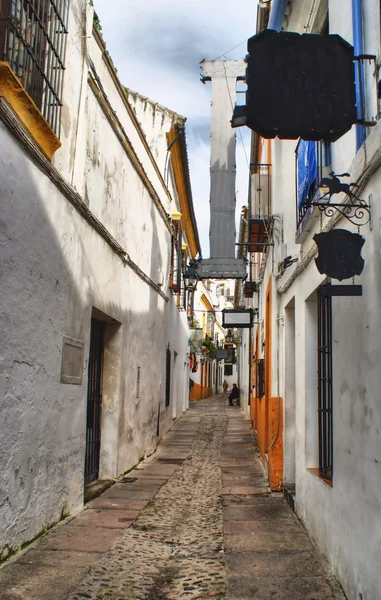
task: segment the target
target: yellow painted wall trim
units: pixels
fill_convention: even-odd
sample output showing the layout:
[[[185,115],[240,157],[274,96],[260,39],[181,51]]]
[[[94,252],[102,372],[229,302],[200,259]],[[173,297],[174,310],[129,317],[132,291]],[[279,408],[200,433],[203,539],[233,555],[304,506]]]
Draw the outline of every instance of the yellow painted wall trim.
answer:
[[[173,209],[171,213],[171,219],[174,221],[180,221],[182,216],[182,214],[178,211],[175,209]]]
[[[32,99],[25,90],[7,62],[0,60],[0,96],[4,98],[26,128],[30,134],[47,157],[51,160],[55,152],[61,145],[61,143],[41,113]]]
[[[179,198],[180,206],[180,210],[182,215],[181,220],[182,229],[185,232],[191,255],[194,259],[199,251],[193,224],[192,222],[190,205],[191,199],[188,194],[187,183],[186,170],[188,166],[185,162],[180,143],[175,143],[171,149],[171,162]],[[167,135],[167,139],[168,145],[174,141],[179,132],[178,124],[175,124],[174,126]]]
[[[203,303],[207,310],[211,311],[215,310],[214,309],[211,303],[208,299],[205,294],[202,294],[201,298],[201,302]]]

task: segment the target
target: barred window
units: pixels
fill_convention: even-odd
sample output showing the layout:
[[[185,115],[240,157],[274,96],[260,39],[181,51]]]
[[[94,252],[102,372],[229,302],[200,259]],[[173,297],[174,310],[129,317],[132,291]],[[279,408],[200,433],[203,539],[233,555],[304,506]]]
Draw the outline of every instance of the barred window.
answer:
[[[332,348],[332,297],[326,296],[322,293],[323,287],[320,287],[318,295],[318,393],[319,441],[319,472],[322,477],[332,480],[333,474],[333,371]]]
[[[60,136],[60,124],[65,51],[66,47],[69,0],[0,0],[0,60],[7,61],[27,92],[31,97],[57,136]]]

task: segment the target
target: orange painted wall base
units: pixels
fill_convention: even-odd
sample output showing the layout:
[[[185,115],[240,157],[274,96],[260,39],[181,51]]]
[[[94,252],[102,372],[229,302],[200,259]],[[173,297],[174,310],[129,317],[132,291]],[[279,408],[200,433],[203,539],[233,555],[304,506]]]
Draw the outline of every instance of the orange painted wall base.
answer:
[[[270,411],[269,434],[268,438],[269,446],[272,445],[268,452],[268,473],[269,483],[272,490],[278,490],[282,488],[283,482],[283,403],[282,398],[270,398]],[[273,441],[276,435],[276,438],[274,442]]]
[[[257,404],[256,414],[256,418],[255,427],[257,431],[257,439],[258,449],[263,463],[265,461],[266,445],[266,401],[264,397],[262,398],[258,398],[255,400]]]
[[[265,397],[262,398],[255,398],[251,407],[251,416],[253,421],[253,425],[257,433],[257,443],[262,462],[264,463],[268,461],[268,478],[271,489],[277,490],[282,488],[283,480],[283,403],[282,398],[270,397],[268,407]],[[277,432],[276,440],[272,443]],[[279,424],[278,421],[278,413],[279,415]],[[268,448],[272,444],[271,449]]]
[[[213,388],[202,386],[202,388],[200,384],[194,383],[194,384],[190,390],[189,396],[190,400],[197,401],[201,399],[205,399],[210,397],[213,396]]]
[[[194,384],[190,389],[189,396],[190,400],[197,401],[199,401],[201,398],[201,388],[200,384],[194,383]]]

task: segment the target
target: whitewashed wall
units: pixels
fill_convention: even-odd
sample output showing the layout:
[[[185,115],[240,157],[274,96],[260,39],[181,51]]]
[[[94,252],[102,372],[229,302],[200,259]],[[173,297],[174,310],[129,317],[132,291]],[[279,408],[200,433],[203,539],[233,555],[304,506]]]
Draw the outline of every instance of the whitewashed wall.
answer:
[[[325,279],[317,270],[313,258],[291,284],[291,278],[298,265],[291,266],[277,282],[281,300],[280,315],[284,321],[284,330],[280,338],[280,360],[283,365],[279,388],[285,404],[284,460],[284,480],[296,483],[296,511],[330,562],[349,600],[379,598],[379,560],[381,545],[379,522],[381,511],[381,408],[379,400],[381,351],[381,321],[379,308],[381,303],[380,237],[381,219],[381,164],[379,150],[381,143],[381,126],[379,122],[369,133],[365,146],[355,155],[355,127],[333,145],[333,170],[338,173],[348,171],[353,182],[366,174],[367,184],[361,188],[361,197],[368,201],[371,195],[373,228],[362,227],[360,232],[366,239],[362,254],[365,260],[365,269],[355,282],[363,285],[363,296],[359,298],[333,298],[333,333],[334,475],[332,488],[306,469],[318,466],[316,351],[317,345],[317,321],[316,290]],[[295,246],[295,200],[293,154],[296,143],[276,140],[273,145],[274,212],[283,215],[285,241],[289,255],[298,256],[301,265],[313,243],[312,236],[320,227],[318,219],[303,245]],[[330,30],[352,42],[351,1],[330,0]],[[379,3],[364,2],[365,51],[378,55],[380,46]],[[294,2],[288,25],[289,30],[300,30],[306,21],[301,13],[301,3]],[[335,226],[354,231],[358,230],[343,219]],[[303,11],[311,8],[311,3],[303,3]],[[277,350],[274,337],[274,355]]]
[[[33,161],[1,122],[0,193],[3,203],[0,232],[2,246],[0,315],[3,344],[0,379],[2,408],[0,418],[2,441],[0,452],[0,551],[5,555],[30,540],[64,515],[78,511],[83,504],[87,386],[87,362],[92,308],[96,308],[114,322],[107,327],[105,358],[108,366],[105,378],[102,417],[100,477],[113,478],[126,471],[156,448],[158,415],[160,410],[160,437],[187,407],[188,373],[186,356],[188,337],[186,315],[178,310],[168,288],[171,234],[108,122],[87,82],[89,64],[93,64],[110,101],[166,211],[170,213],[170,198],[107,70],[98,45],[92,38],[80,38],[86,33],[91,37],[92,13],[81,0],[71,3],[64,97],[62,145],[52,163],[81,195],[91,211],[126,251],[143,273],[156,283],[162,278],[167,301],[131,269],[84,219]],[[82,385],[60,384],[63,335],[85,342]],[[165,350],[169,342],[172,353],[172,386],[170,407],[164,407],[165,373]],[[140,367],[140,395],[136,397],[137,368]]]

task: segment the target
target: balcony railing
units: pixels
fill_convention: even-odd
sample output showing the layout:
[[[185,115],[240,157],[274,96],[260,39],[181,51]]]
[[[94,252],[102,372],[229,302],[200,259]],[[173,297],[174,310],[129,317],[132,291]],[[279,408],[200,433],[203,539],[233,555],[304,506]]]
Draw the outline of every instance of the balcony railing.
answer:
[[[271,164],[259,164],[253,163],[251,167],[249,214],[248,247],[248,252],[263,252],[269,242],[269,224],[272,212],[271,207]]]

